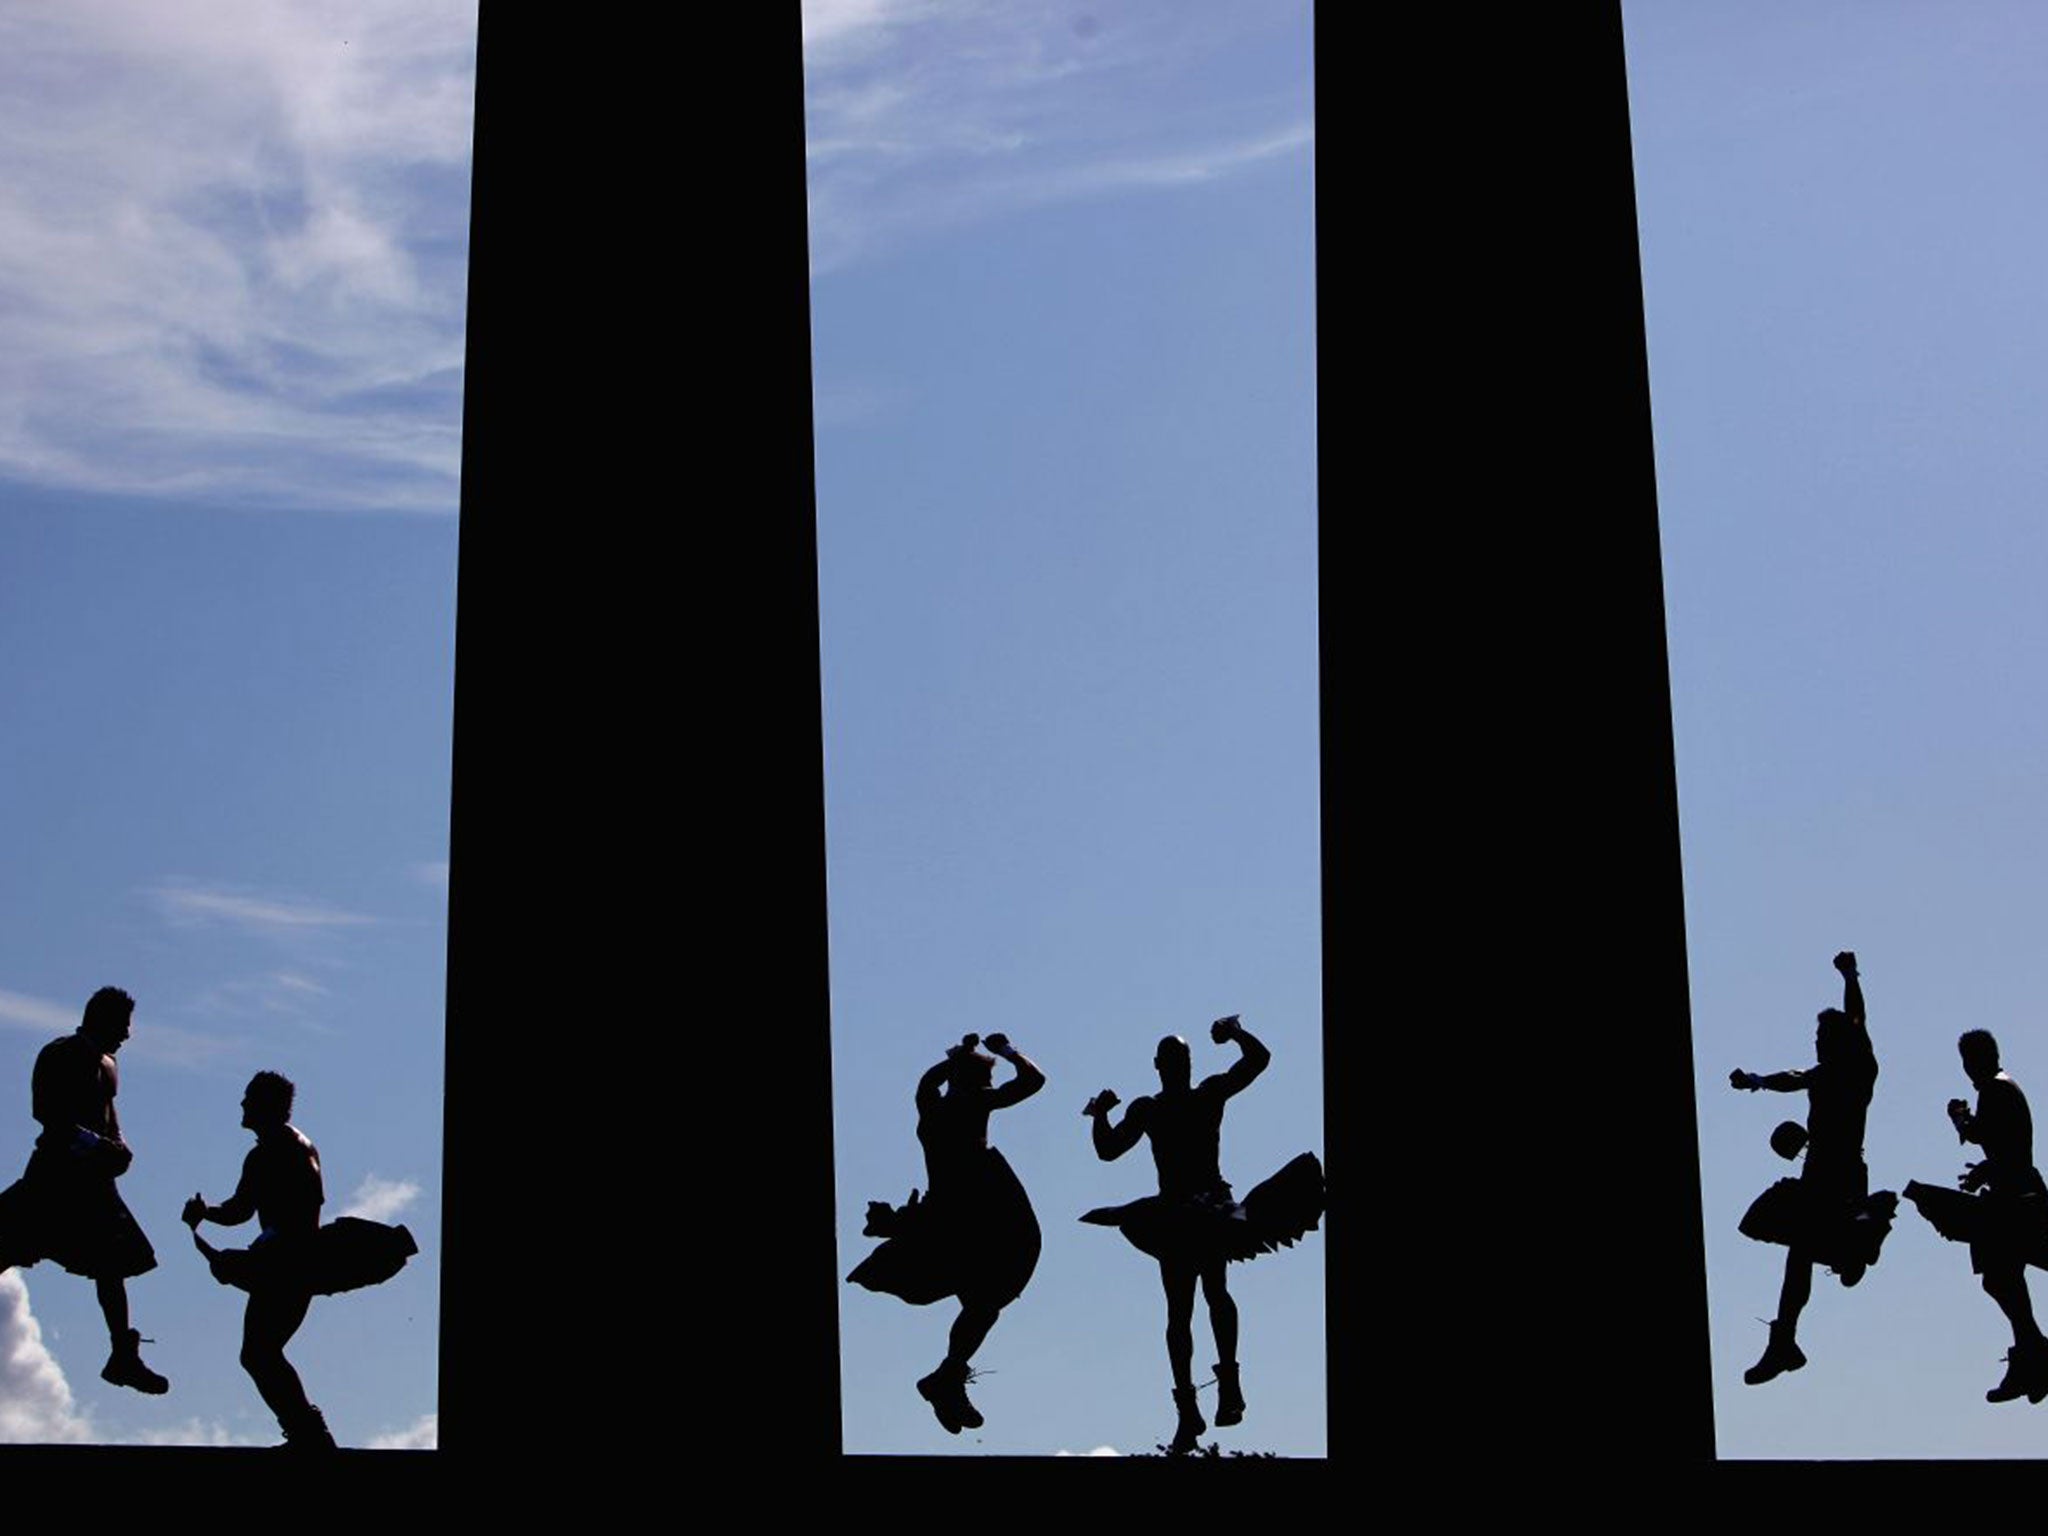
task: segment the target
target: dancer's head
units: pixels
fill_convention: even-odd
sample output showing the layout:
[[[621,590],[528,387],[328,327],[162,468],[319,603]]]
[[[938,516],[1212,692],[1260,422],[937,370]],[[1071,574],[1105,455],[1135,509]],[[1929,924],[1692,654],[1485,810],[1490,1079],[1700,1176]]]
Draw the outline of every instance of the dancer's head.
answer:
[[[1866,1037],[1856,1027],[1849,1015],[1837,1009],[1829,1008],[1821,1011],[1817,1016],[1816,1043],[1817,1060],[1824,1062],[1845,1058],[1873,1056]]]
[[[1154,1065],[1158,1072],[1163,1086],[1171,1088],[1185,1088],[1190,1084],[1192,1067],[1190,1047],[1185,1039],[1177,1036],[1167,1036],[1160,1040],[1156,1049]]]
[[[1973,1083],[1981,1084],[1995,1078],[1999,1072],[1999,1048],[1993,1035],[1984,1029],[1971,1029],[1958,1038],[1958,1047],[1966,1074]]]
[[[257,1073],[249,1082],[242,1103],[242,1124],[251,1130],[270,1125],[282,1125],[288,1121],[295,1096],[295,1085],[281,1074],[265,1070]]]
[[[108,1054],[115,1052],[130,1035],[134,999],[122,989],[109,986],[100,988],[88,999],[79,1030]]]
[[[949,1068],[946,1080],[949,1092],[988,1087],[992,1081],[995,1058],[978,1049],[979,1037],[971,1034],[947,1052]]]

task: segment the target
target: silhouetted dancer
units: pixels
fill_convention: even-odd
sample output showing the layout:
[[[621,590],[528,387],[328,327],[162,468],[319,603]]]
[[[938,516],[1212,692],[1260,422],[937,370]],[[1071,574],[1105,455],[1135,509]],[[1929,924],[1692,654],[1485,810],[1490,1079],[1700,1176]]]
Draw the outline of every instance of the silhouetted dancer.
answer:
[[[113,1057],[130,1036],[134,999],[118,988],[103,987],[91,995],[78,1030],[43,1047],[31,1073],[32,1113],[42,1127],[23,1177],[0,1194],[0,1270],[53,1258],[67,1271],[93,1279],[111,1340],[111,1354],[100,1375],[104,1381],[154,1395],[168,1392],[169,1381],[141,1361],[139,1331],[130,1326],[125,1281],[153,1269],[157,1262],[151,1245],[114,1185],[131,1165],[132,1153],[122,1138],[114,1105],[119,1082]]]
[[[1966,1074],[1979,1093],[1975,1111],[1962,1099],[1950,1100],[1946,1110],[1962,1142],[1978,1144],[1986,1155],[1959,1176],[1960,1191],[1911,1181],[1903,1193],[1945,1238],[1969,1243],[1973,1270],[2012,1328],[2013,1340],[2003,1381],[1985,1393],[1989,1402],[2006,1402],[2023,1395],[2036,1405],[2048,1397],[2048,1345],[2034,1317],[2025,1271],[2027,1263],[2048,1269],[2048,1188],[2033,1161],[2031,1114],[2025,1095],[2014,1080],[2000,1068],[1998,1043],[1987,1030],[1971,1030],[1960,1036],[1958,1047]]]
[[[1018,1103],[1039,1091],[1046,1079],[1001,1033],[982,1039],[971,1033],[921,1076],[916,1089],[917,1130],[925,1155],[928,1194],[923,1199],[915,1189],[901,1209],[870,1201],[864,1234],[885,1240],[847,1276],[849,1281],[921,1305],[956,1296],[961,1304],[942,1364],[916,1384],[942,1427],[952,1434],[985,1422],[965,1393],[972,1358],[1005,1307],[1021,1293],[1036,1267],[1042,1240],[1027,1194],[1002,1154],[987,1143],[990,1113]],[[1017,1074],[1001,1087],[992,1086],[995,1055],[1010,1062]]]
[[[1133,1100],[1120,1124],[1112,1126],[1108,1117],[1119,1098],[1106,1088],[1084,1107],[1098,1157],[1112,1161],[1149,1136],[1160,1192],[1128,1204],[1091,1210],[1080,1220],[1119,1228],[1133,1245],[1158,1260],[1167,1304],[1167,1346],[1178,1422],[1170,1451],[1187,1453],[1207,1426],[1199,1411],[1191,1372],[1193,1297],[1199,1280],[1217,1353],[1218,1427],[1241,1423],[1245,1410],[1237,1358],[1238,1312],[1227,1286],[1226,1266],[1290,1244],[1317,1226],[1325,1206],[1322,1166],[1312,1153],[1301,1154],[1237,1203],[1220,1172],[1220,1132],[1225,1102],[1260,1076],[1270,1061],[1269,1050],[1232,1015],[1211,1025],[1212,1040],[1236,1042],[1242,1055],[1230,1068],[1193,1086],[1191,1054],[1187,1041],[1171,1035],[1158,1042],[1154,1061],[1162,1086],[1158,1095]]]
[[[407,1229],[345,1216],[323,1227],[318,1218],[325,1196],[317,1147],[289,1122],[296,1086],[277,1072],[263,1071],[251,1078],[242,1101],[242,1125],[256,1135],[256,1145],[247,1155],[235,1193],[222,1205],[210,1206],[196,1193],[180,1213],[217,1280],[248,1292],[240,1361],[279,1423],[290,1449],[331,1449],[336,1446],[321,1411],[308,1401],[301,1380],[283,1350],[304,1321],[313,1297],[377,1283],[395,1274],[417,1247]],[[261,1233],[248,1249],[217,1251],[198,1236],[200,1221],[239,1226],[253,1216],[260,1218]]]
[[[1795,1340],[1798,1320],[1811,1295],[1813,1264],[1826,1263],[1846,1287],[1855,1286],[1878,1257],[1896,1210],[1897,1194],[1886,1190],[1870,1195],[1863,1146],[1867,1114],[1878,1072],[1854,953],[1842,952],[1832,960],[1844,983],[1844,1008],[1823,1010],[1817,1017],[1815,1068],[1762,1075],[1735,1070],[1729,1080],[1736,1089],[1808,1093],[1810,1106],[1803,1136],[1796,1125],[1782,1125],[1773,1133],[1772,1146],[1789,1159],[1805,1147],[1806,1163],[1799,1180],[1781,1180],[1754,1202],[1740,1225],[1746,1236],[1788,1246],[1778,1311],[1764,1355],[1743,1374],[1746,1384],[1759,1385],[1807,1363]]]

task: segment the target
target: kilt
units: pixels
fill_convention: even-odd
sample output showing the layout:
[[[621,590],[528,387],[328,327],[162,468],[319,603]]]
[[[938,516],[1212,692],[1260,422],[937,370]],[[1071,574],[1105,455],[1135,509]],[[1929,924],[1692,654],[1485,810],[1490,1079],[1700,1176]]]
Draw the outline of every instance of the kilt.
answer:
[[[0,1194],[0,1264],[28,1266],[49,1258],[71,1273],[95,1279],[128,1279],[150,1271],[158,1263],[153,1248],[117,1190],[114,1178],[60,1151],[38,1148],[32,1155],[23,1176]]]
[[[265,1237],[245,1249],[220,1250],[208,1256],[209,1268],[219,1282],[247,1291],[301,1291],[314,1295],[329,1295],[378,1284],[394,1276],[419,1249],[408,1229],[352,1217],[340,1217],[305,1238]]]
[[[1246,1261],[1291,1244],[1318,1226],[1326,1202],[1321,1162],[1311,1153],[1303,1153],[1253,1189],[1241,1203],[1231,1199],[1228,1186],[1190,1196],[1149,1196],[1123,1205],[1094,1209],[1079,1218],[1085,1223],[1117,1227],[1134,1247],[1164,1262],[1205,1265],[1219,1261]]]
[[[1777,1181],[1754,1200],[1739,1223],[1739,1231],[1754,1240],[1800,1249],[1835,1271],[1865,1268],[1876,1264],[1895,1217],[1898,1196],[1888,1190],[1866,1195],[1842,1181],[1786,1178]]]
[[[2029,1265],[2048,1269],[2048,1194],[2037,1192],[2010,1194],[1985,1190],[1974,1193],[1912,1181],[1903,1193],[1944,1238],[1969,1244],[1973,1272],[1982,1274],[1987,1269]]]
[[[920,1201],[916,1197],[899,1209],[871,1202],[868,1232],[886,1239],[846,1276],[847,1281],[918,1306],[953,1296],[966,1303],[1003,1308],[1018,1297],[1036,1269],[1042,1242],[1040,1227],[1023,1186],[999,1150],[982,1147],[958,1181]]]

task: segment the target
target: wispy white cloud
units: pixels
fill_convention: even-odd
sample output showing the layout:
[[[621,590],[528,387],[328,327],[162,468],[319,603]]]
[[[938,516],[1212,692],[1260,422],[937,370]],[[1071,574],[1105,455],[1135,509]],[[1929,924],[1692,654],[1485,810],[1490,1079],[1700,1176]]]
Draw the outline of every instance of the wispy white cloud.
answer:
[[[330,996],[329,990],[314,980],[292,971],[271,971],[222,981],[208,987],[181,1011],[204,1019],[264,1023],[289,1022],[318,1029],[312,1018],[322,999]]]
[[[197,1068],[222,1059],[244,1054],[247,1048],[237,1041],[209,1033],[138,1019],[130,1042],[123,1048],[134,1055],[180,1068]]]
[[[375,1221],[388,1221],[410,1205],[421,1192],[417,1182],[385,1179],[370,1174],[361,1182],[346,1207],[337,1214]]]
[[[165,7],[150,0],[74,0],[64,5],[0,8],[0,338],[0,476],[83,489],[283,506],[449,512],[456,504],[475,5],[464,0],[216,0],[200,7]]]
[[[145,891],[165,919],[180,927],[219,922],[247,932],[274,934],[373,924],[376,919],[300,898],[265,896],[184,882],[171,882]]]
[[[83,1000],[76,1008],[67,1008],[59,1004],[22,994],[0,990],[0,1025],[51,1033],[69,1032],[77,1027],[83,1017]]]
[[[131,1039],[124,1049],[142,1057],[181,1067],[192,1067],[211,1062],[238,1049],[233,1042],[213,1035],[155,1022],[145,1007],[139,1006]],[[76,1010],[48,1000],[13,992],[0,991],[0,1024],[53,1035],[71,1032],[79,1026],[83,1012],[82,1002]]]
[[[1285,88],[1206,90],[1198,81],[1277,28],[1300,31],[1307,5],[1296,0],[1227,7],[1191,7],[1173,0],[1129,0],[1091,10],[1044,0],[805,0],[805,59],[813,272],[821,274],[924,233],[1037,205],[1128,190],[1194,186],[1309,147],[1313,127],[1300,95],[1308,59]]]
[[[65,1373],[43,1342],[41,1327],[32,1310],[27,1287],[18,1269],[0,1274],[0,1442],[38,1444],[91,1442],[95,1438],[89,1417],[77,1408]]]
[[[432,1450],[438,1447],[438,1413],[427,1413],[406,1428],[373,1436],[367,1443],[368,1449]]]

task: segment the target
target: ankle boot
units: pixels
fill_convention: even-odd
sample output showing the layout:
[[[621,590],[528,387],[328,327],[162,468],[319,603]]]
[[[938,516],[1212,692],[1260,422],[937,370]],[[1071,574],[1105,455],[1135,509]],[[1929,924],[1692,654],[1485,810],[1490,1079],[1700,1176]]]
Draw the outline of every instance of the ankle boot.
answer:
[[[2026,1346],[2017,1345],[2006,1354],[2007,1370],[1999,1385],[1987,1391],[1986,1400],[1993,1403],[2010,1401],[2024,1395],[2033,1403],[2038,1404],[2048,1397],[2048,1341],[2038,1341]]]
[[[280,1449],[291,1450],[332,1450],[339,1449],[324,1419],[323,1412],[309,1404],[303,1412],[280,1420],[285,1439]]]
[[[1185,1454],[1194,1450],[1199,1436],[1208,1426],[1199,1411],[1194,1387],[1173,1388],[1173,1398],[1179,1417],[1174,1437],[1168,1448],[1169,1454]]]
[[[1219,1363],[1214,1368],[1219,1390],[1219,1398],[1214,1421],[1218,1428],[1235,1426],[1243,1420],[1246,1406],[1240,1387],[1239,1368],[1237,1363]]]
[[[149,1395],[162,1395],[169,1390],[168,1380],[144,1364],[139,1355],[140,1334],[138,1330],[130,1328],[114,1339],[110,1356],[101,1373],[102,1379],[111,1384],[129,1387]]]
[[[919,1394],[932,1406],[937,1420],[948,1433],[957,1434],[961,1428],[980,1428],[985,1421],[965,1394],[964,1387],[972,1374],[966,1366],[948,1358],[935,1371],[916,1383]]]
[[[1770,1339],[1762,1358],[1744,1373],[1744,1383],[1751,1385],[1763,1384],[1783,1373],[1801,1369],[1808,1361],[1796,1344],[1791,1326],[1775,1321],[1770,1324]]]

